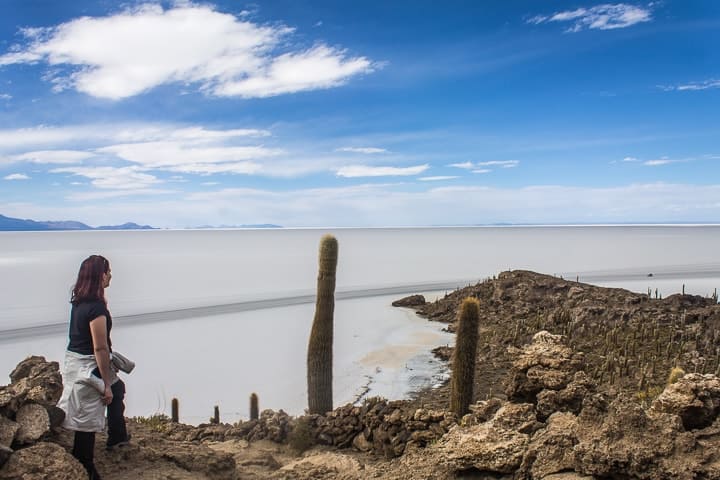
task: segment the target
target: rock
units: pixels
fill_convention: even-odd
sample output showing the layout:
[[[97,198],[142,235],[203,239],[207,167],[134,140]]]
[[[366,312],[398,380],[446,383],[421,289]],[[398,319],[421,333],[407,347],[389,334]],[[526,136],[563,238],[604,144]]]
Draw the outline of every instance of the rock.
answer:
[[[476,469],[483,472],[506,473],[514,473],[521,464],[525,450],[530,442],[530,434],[522,433],[516,429],[531,424],[536,423],[532,411],[532,405],[523,406],[507,404],[501,408],[489,422],[464,428],[459,426],[454,427],[440,441],[438,447],[443,463],[457,472],[472,469]]]
[[[336,479],[351,480],[357,480],[364,479],[365,476],[361,466],[357,460],[344,454],[328,452],[324,452],[311,455],[290,463],[284,466],[271,477],[286,480],[323,479],[332,480]]]
[[[24,403],[35,403],[48,407],[55,406],[62,393],[62,380],[57,362],[48,362],[42,357],[32,356],[19,363],[11,375],[12,384],[0,388],[0,413],[12,418]]]
[[[43,406],[35,404],[25,404],[17,413],[16,420],[19,427],[15,439],[19,444],[31,444],[36,442],[42,437],[50,431],[50,419],[47,410]]]
[[[80,463],[64,449],[58,445],[53,443],[42,442],[30,447],[14,452],[0,470],[0,480],[75,480],[87,478],[87,473]]]
[[[567,346],[564,336],[551,334],[544,330],[534,335],[531,343],[525,346],[514,361],[511,370],[511,378],[506,392],[509,399],[519,401],[536,403],[538,393],[545,389],[554,390],[560,390],[566,387],[572,380],[576,372],[581,369],[583,361],[583,353],[576,352]]]
[[[560,390],[550,390],[546,389],[537,394],[537,404],[538,418],[542,420],[547,418],[555,412],[569,412],[578,414],[582,408],[584,398],[595,391],[595,383],[582,370],[575,373],[572,381],[564,388]]]
[[[0,445],[0,467],[2,467],[7,461],[10,457],[11,454],[12,456],[13,451],[12,449],[3,445]]]
[[[698,466],[686,455],[677,466],[680,470],[673,471],[671,466],[665,460],[673,454],[677,437],[682,431],[682,426],[677,418],[667,414],[657,414],[651,417],[631,398],[621,394],[609,405],[605,414],[600,416],[588,415],[585,408],[579,419],[576,431],[578,442],[574,448],[575,460],[574,471],[593,475],[603,478],[637,478],[644,479],[695,478],[682,475],[682,471],[692,470]]]
[[[575,433],[577,426],[577,417],[570,413],[556,413],[548,418],[547,427],[535,433],[524,457],[520,472],[531,478],[547,478],[551,474],[572,470],[574,466],[574,454],[573,449],[578,440]]]
[[[0,446],[10,447],[14,439],[19,428],[19,425],[15,422],[0,415]]]
[[[358,450],[362,452],[367,452],[372,450],[372,444],[368,441],[363,432],[360,432],[353,440],[352,445]]]
[[[164,443],[157,452],[160,457],[170,461],[180,467],[191,472],[201,472],[211,479],[219,480],[232,479],[236,479],[236,463],[232,454],[226,452],[216,451],[204,445],[194,445],[190,448],[186,445],[170,443]]]
[[[392,306],[397,307],[415,307],[422,306],[426,304],[426,298],[422,295],[417,294],[415,295],[411,295],[398,300],[392,302]]]
[[[55,406],[50,406],[52,407],[47,407],[47,411],[49,416],[51,430],[55,430],[61,426],[66,414],[63,410]]]
[[[714,375],[688,374],[667,387],[652,404],[651,411],[671,414],[680,416],[684,429],[688,430],[705,428],[713,423],[718,416],[720,405],[720,379]]]

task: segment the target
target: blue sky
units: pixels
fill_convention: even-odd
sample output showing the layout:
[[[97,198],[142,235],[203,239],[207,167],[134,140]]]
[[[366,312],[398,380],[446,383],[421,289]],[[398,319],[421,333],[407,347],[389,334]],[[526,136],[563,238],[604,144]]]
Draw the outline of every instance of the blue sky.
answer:
[[[691,0],[616,3],[512,1],[384,1],[354,2],[283,0],[245,2],[150,2],[3,0],[0,21],[0,214],[42,220],[76,219],[94,225],[133,221],[163,227],[273,223],[288,226],[362,226],[524,223],[720,222],[720,2]]]

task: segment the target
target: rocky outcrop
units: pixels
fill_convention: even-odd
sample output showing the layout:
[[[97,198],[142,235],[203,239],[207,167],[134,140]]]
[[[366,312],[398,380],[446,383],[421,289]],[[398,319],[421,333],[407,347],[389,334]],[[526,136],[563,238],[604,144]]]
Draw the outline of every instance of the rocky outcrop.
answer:
[[[710,426],[717,418],[720,407],[720,379],[714,375],[688,374],[666,388],[653,403],[651,408],[653,412],[667,413],[679,416],[686,430],[700,429]]]
[[[583,355],[575,351],[568,346],[563,336],[559,335],[554,335],[546,331],[541,331],[533,336],[531,343],[518,352],[516,359],[513,363],[508,387],[506,393],[509,399],[534,403],[538,402],[538,395],[545,390],[558,391],[565,389],[569,385],[583,365]],[[543,403],[552,403],[558,399],[545,398]],[[579,377],[578,382],[582,382],[586,380]],[[571,397],[572,393],[566,394]]]
[[[417,295],[412,295],[392,302],[392,306],[397,307],[418,307],[422,306],[426,304],[426,300],[423,295],[415,294]]]
[[[20,450],[12,454],[0,471],[0,480],[77,480],[87,478],[87,473],[80,463],[62,447],[53,443],[41,442],[31,447]]]
[[[58,450],[43,444],[42,448],[35,449],[21,455],[27,448],[48,437],[51,432],[51,428],[60,424],[64,417],[64,412],[55,406],[62,392],[62,381],[57,362],[47,362],[43,357],[31,356],[20,362],[10,375],[11,384],[0,388],[0,449],[0,466],[18,457],[21,462],[34,462],[39,451],[49,455]],[[58,464],[64,464],[62,458],[46,460],[51,463],[57,460]],[[14,453],[12,449],[21,449]]]
[[[14,418],[21,406],[27,403],[32,403],[48,407],[55,407],[62,393],[62,378],[59,371],[59,366],[57,362],[47,362],[44,357],[31,356],[21,362],[13,371],[10,376],[11,384],[0,388],[0,414],[9,418]]]

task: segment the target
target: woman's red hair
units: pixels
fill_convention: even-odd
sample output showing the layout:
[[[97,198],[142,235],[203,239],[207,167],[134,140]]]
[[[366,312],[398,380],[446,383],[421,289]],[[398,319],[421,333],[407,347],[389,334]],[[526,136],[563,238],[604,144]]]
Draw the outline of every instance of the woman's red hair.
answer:
[[[101,255],[92,255],[83,261],[80,267],[77,279],[72,291],[71,302],[74,305],[84,302],[99,301],[105,303],[103,275],[109,271],[110,267],[109,261]]]

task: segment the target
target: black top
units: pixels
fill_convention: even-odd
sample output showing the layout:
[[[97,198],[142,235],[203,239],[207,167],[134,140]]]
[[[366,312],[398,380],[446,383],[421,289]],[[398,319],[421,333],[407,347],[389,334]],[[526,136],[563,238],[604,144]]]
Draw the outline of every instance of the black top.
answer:
[[[84,355],[94,355],[94,347],[90,327],[90,322],[100,316],[105,316],[107,320],[107,337],[108,347],[111,347],[110,334],[112,326],[112,319],[106,305],[101,301],[94,302],[85,302],[72,306],[69,330],[69,343],[67,349],[73,352]]]

